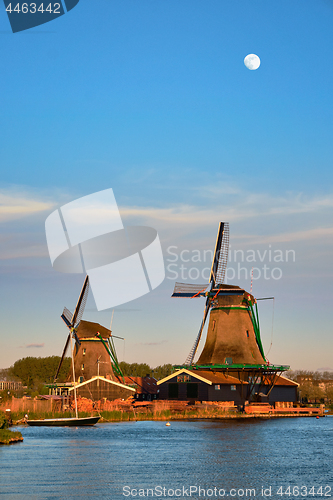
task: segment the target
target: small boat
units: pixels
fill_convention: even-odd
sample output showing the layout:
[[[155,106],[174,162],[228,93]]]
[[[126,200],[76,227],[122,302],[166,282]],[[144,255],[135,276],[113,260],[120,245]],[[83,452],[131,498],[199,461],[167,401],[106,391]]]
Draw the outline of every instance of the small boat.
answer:
[[[57,418],[51,419],[31,420],[27,420],[26,423],[30,426],[76,426],[74,427],[81,426],[87,426],[96,424],[100,418],[100,416],[96,416],[92,417],[75,418],[77,417],[69,418]]]

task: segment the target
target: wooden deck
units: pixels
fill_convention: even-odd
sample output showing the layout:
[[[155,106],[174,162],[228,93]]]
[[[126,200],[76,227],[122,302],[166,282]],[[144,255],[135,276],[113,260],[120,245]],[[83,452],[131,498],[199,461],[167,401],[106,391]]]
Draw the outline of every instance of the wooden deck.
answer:
[[[248,415],[252,414],[256,415],[260,414],[265,415],[279,416],[277,415],[286,416],[324,416],[324,405],[318,408],[316,407],[293,407],[291,406],[287,407],[279,406],[274,408],[273,406],[267,403],[253,403],[245,406],[245,413]]]

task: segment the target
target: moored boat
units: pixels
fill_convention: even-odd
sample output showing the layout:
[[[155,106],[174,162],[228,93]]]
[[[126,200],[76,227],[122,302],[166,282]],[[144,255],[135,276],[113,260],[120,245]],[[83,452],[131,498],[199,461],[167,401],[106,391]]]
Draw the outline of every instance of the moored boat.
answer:
[[[70,418],[57,418],[51,419],[31,420],[27,420],[26,423],[30,426],[73,426],[77,427],[78,426],[82,426],[95,425],[101,417],[99,416],[92,417],[75,418],[77,417]]]

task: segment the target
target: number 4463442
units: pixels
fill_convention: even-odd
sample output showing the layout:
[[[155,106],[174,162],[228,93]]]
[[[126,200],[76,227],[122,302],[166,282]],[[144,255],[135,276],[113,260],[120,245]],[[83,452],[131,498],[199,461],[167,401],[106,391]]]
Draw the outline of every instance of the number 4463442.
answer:
[[[33,14],[37,12],[42,13],[48,13],[61,14],[60,7],[60,3],[54,3],[52,7],[52,3],[49,3],[44,10],[44,3],[40,3],[38,7],[36,3],[21,3],[23,4],[17,3],[12,9],[12,5],[10,2],[6,9],[6,11],[10,13],[14,12],[19,13],[31,13]]]
[[[318,487],[312,486],[313,487],[301,486],[288,486],[286,489],[280,486],[277,491],[277,495],[284,496],[290,496],[294,497],[301,496],[305,497],[308,496],[318,496],[331,497],[331,486],[322,486]]]

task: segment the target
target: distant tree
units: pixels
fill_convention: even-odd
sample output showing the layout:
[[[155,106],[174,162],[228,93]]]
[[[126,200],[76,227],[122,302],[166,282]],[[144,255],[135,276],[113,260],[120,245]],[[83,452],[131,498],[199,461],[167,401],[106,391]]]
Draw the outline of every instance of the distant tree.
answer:
[[[333,385],[327,385],[325,389],[325,395],[326,397],[328,402],[331,403],[333,402]]]
[[[144,363],[132,363],[132,364],[121,361],[119,365],[125,377],[126,376],[136,376],[143,377],[148,376],[156,378],[158,380],[163,378],[171,374],[173,369],[173,365],[169,364],[161,365],[153,369],[148,364]]]
[[[324,391],[317,385],[319,384],[315,384],[310,381],[307,381],[299,385],[299,390],[301,394],[302,399],[307,401],[320,402],[323,398],[324,400],[325,395]]]
[[[172,364],[164,364],[154,368],[152,376],[158,380],[162,379],[166,377],[171,374],[174,368]]]
[[[30,357],[23,358],[15,362],[13,366],[8,369],[8,376],[21,380],[22,384],[30,389],[34,389],[36,390],[42,385],[46,383],[52,383],[58,366],[60,361],[60,356],[51,356],[42,358]],[[70,358],[65,358],[62,365],[58,378],[58,382],[62,382],[65,381],[69,372],[71,360]]]
[[[289,379],[295,381],[297,381],[297,372],[295,371],[290,370],[285,372],[284,371],[283,376],[284,376]]]
[[[1,411],[0,412],[0,429],[5,429],[9,427],[9,422],[7,418],[6,417],[5,412]]]
[[[7,369],[0,369],[0,380],[4,381],[8,380],[8,376],[9,368],[5,368]]]
[[[146,375],[151,376],[152,369],[151,368],[148,364],[144,363],[127,363],[123,361],[119,363],[119,364],[124,376],[134,376],[145,377]]]
[[[301,377],[305,379],[311,380],[314,382],[324,381],[329,380],[333,380],[333,371],[316,371],[300,370],[296,370],[294,371],[290,370],[286,372],[285,371],[285,376],[293,380],[297,380],[297,377]]]

